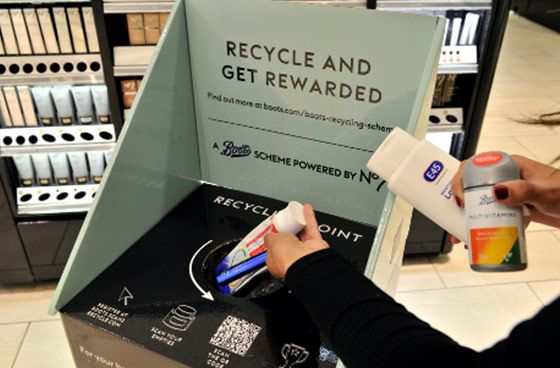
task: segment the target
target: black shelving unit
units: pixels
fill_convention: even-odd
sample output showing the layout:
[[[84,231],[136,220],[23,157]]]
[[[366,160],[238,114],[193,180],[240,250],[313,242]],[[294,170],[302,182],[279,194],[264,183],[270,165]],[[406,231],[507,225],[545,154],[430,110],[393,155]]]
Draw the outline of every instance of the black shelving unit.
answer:
[[[17,156],[38,153],[109,151],[114,147],[117,135],[123,125],[115,103],[116,96],[109,96],[111,124],[72,125],[34,126],[17,126],[0,128],[0,284],[6,284],[59,279],[98,185],[94,183],[40,186],[36,181],[31,187],[24,187],[18,178],[18,174],[13,158]],[[78,52],[73,39],[74,53],[64,52],[44,54],[0,54],[0,86],[19,86],[90,85],[108,84],[108,92],[114,91],[113,80],[104,74],[107,70],[105,56],[102,52]],[[53,16],[53,8],[78,8],[81,21],[85,24],[82,7],[96,6],[96,2],[85,0],[43,1],[8,0],[0,5],[0,9],[48,9],[56,36],[56,22]],[[104,31],[95,21],[98,35]],[[60,42],[57,36],[54,42]]]
[[[457,127],[448,138],[448,151],[455,157],[460,160],[470,157],[475,153],[480,134],[500,50],[504,34],[511,2],[507,0],[472,0],[454,1],[437,0],[425,1],[401,0],[368,1],[369,8],[375,6],[379,9],[427,13],[433,12],[434,15],[444,15],[451,17],[462,16],[465,12],[477,13],[480,17],[480,22],[476,37],[477,53],[478,62],[474,70],[461,69],[456,78],[456,90],[451,101],[439,107],[445,109],[458,108],[462,109],[463,115],[462,124]],[[405,250],[405,255],[412,256],[419,256],[444,254],[452,251],[452,245],[448,243],[449,234],[419,212],[414,210],[409,234]],[[430,120],[428,124],[428,134],[437,134],[438,130]],[[453,73],[453,70],[446,70],[440,66],[438,74]]]

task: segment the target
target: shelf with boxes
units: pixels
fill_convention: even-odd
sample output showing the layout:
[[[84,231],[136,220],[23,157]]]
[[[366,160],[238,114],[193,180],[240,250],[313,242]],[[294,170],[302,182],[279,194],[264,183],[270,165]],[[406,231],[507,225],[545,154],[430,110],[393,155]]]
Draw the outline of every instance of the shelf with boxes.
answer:
[[[106,27],[108,50],[112,55],[112,73],[114,78],[115,92],[121,111],[126,115],[140,84],[133,82],[145,74],[147,67],[155,52],[156,46],[165,27],[173,2],[169,1],[124,1],[104,1],[103,6],[103,19],[106,24],[111,24],[112,28]]]
[[[175,1],[168,1],[164,0],[158,1],[142,1],[134,0],[136,1],[116,0],[104,0],[104,13],[108,14],[113,13],[140,13],[161,12],[165,12],[169,13],[171,11]]]
[[[44,215],[49,214],[86,212],[93,199],[95,193],[104,173],[105,169],[111,158],[112,151],[108,151],[66,152],[19,154],[10,157],[16,169],[18,181],[16,191],[17,215]]]
[[[27,154],[14,155],[12,158],[17,171],[18,181],[18,186],[16,190],[18,215],[40,215],[49,214],[86,212],[94,197],[95,192],[102,178],[105,169],[111,158],[111,151],[100,152],[90,151],[88,152],[70,152]]]
[[[4,8],[0,9],[0,31],[2,35],[2,41],[0,45],[0,55],[14,56],[23,55],[83,54],[100,52],[96,29],[91,6],[61,6],[55,3],[53,6],[29,7],[22,8],[18,7]]]
[[[98,152],[90,151],[88,152],[70,152],[27,154],[14,155],[12,158],[16,168],[18,177],[18,186],[16,190],[18,215],[31,215],[86,212],[93,199],[106,167],[111,159],[111,151]]]
[[[425,138],[461,160],[472,155],[475,151],[486,107],[509,10],[510,1],[468,0],[429,0],[425,1],[413,0],[367,0],[368,7],[375,7],[380,10],[410,12],[446,17],[445,31],[431,109],[428,118],[428,133]],[[405,254],[410,255],[441,254],[449,252],[451,248],[446,239],[448,234],[415,210],[412,220]]]

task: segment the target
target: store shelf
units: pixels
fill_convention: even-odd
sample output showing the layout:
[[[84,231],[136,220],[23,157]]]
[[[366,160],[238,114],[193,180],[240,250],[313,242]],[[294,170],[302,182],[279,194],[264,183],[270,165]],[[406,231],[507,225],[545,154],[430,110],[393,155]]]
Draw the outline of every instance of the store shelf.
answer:
[[[139,76],[145,74],[147,67],[153,56],[156,48],[156,46],[117,46],[113,48],[114,62],[114,75],[118,77],[123,76]]]
[[[146,72],[148,65],[132,65],[128,66],[115,66],[113,72],[114,76],[117,77],[143,76]]]
[[[438,74],[473,74],[478,73],[478,64],[462,64],[459,63],[455,64],[440,64],[438,67]]]
[[[174,1],[125,1],[122,0],[118,1],[104,1],[104,14],[117,13],[133,13],[156,12],[169,12],[173,9]]]
[[[115,130],[112,124],[105,125],[96,125],[86,126],[82,125],[68,126],[38,127],[12,128],[6,128],[0,129],[0,157],[7,157],[19,154],[63,152],[92,151],[103,151],[112,150],[115,145]]]
[[[463,131],[463,108],[432,108],[430,112],[428,124],[428,132],[436,132],[459,133]]]
[[[100,184],[87,184],[85,185],[73,185],[55,186],[33,187],[18,187],[16,191],[17,195],[17,211],[18,215],[40,215],[51,214],[74,213],[87,212],[93,200],[95,194]]]
[[[69,54],[67,55],[41,55],[19,56],[4,56],[0,57],[0,84],[4,85],[29,84],[75,83],[80,83],[97,84],[104,83],[104,77],[101,58],[100,54]]]
[[[377,0],[377,9],[384,10],[407,11],[412,11],[424,9],[443,10],[490,10],[493,2],[489,0],[428,0],[424,1],[412,0]]]
[[[44,5],[62,3],[89,3],[92,1],[90,0],[5,0],[1,3],[8,4],[23,4]]]

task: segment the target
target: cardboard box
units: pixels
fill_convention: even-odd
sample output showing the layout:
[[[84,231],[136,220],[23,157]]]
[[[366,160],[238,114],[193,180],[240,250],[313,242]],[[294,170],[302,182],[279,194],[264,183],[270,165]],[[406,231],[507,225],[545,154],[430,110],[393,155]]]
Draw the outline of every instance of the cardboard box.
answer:
[[[230,361],[226,366],[237,367],[281,366],[287,361],[282,355],[287,346],[296,345],[303,348],[309,356],[306,361],[320,367],[335,367],[336,357],[321,342],[316,329],[297,302],[278,281],[265,274],[248,288],[244,297],[228,297],[220,294],[215,284],[208,289],[214,300],[202,298],[199,285],[212,285],[214,278],[213,269],[230,248],[269,215],[287,204],[273,199],[209,185],[203,185],[198,188],[140,239],[99,277],[62,309],[62,318],[77,366],[95,366],[96,357],[101,357],[115,366],[130,367],[139,366],[138,362],[145,361],[142,366],[161,367],[200,367]],[[325,239],[363,272],[367,262],[376,228],[318,212],[317,217]],[[102,350],[95,342],[109,338],[112,348]],[[134,350],[134,354],[122,353]]]
[[[203,278],[203,259],[214,245],[243,236],[264,217],[237,209],[248,202],[270,210],[289,200],[312,203],[318,212],[338,217],[320,219],[330,227],[325,234],[346,234],[328,241],[343,250],[363,250],[355,264],[390,295],[395,291],[412,209],[389,193],[384,182],[364,167],[374,150],[397,125],[419,137],[425,135],[444,26],[442,18],[313,5],[245,0],[177,0],[132,110],[63,274],[51,306],[51,313],[60,310],[78,367],[135,366],[181,367],[254,367],[288,365],[307,366],[334,366],[335,356],[322,346],[302,310],[280,294],[251,300],[214,295],[211,278]],[[352,232],[365,235],[367,227],[378,230],[362,237],[367,246],[348,247],[350,226],[357,226]],[[216,196],[229,197],[214,208]],[[276,47],[268,61],[265,48]],[[206,190],[213,194],[201,197]]]

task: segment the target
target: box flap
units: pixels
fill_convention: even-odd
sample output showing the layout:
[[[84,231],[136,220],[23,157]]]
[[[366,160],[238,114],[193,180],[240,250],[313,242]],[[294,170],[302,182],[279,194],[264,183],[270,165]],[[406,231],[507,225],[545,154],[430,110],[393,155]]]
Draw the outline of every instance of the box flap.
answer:
[[[123,253],[139,238],[193,190],[199,185],[200,173],[189,60],[186,30],[184,4],[180,1],[175,7],[157,50],[155,59],[149,68],[133,106],[130,119],[124,124],[112,161],[105,172],[105,176],[80,232],[59,283],[49,311],[54,313],[74,296]]]

